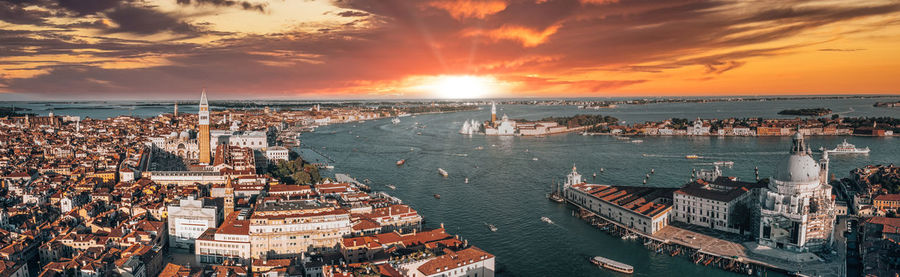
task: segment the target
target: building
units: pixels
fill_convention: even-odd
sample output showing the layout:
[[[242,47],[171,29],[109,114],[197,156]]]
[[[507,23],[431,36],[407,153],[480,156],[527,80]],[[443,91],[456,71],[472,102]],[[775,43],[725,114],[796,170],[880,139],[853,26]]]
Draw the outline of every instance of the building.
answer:
[[[198,263],[213,264],[221,264],[227,261],[243,264],[247,264],[251,256],[251,247],[249,231],[249,221],[245,219],[245,214],[234,214],[227,218],[219,228],[209,228],[205,231],[196,239],[195,256]]]
[[[198,141],[199,153],[199,163],[204,164],[210,164],[212,156],[209,124],[210,120],[208,101],[205,89],[202,92],[199,107],[198,119],[199,129]]]
[[[753,224],[742,220],[751,215],[754,202],[755,191],[759,191],[765,185],[760,183],[742,182],[733,177],[715,176],[716,175],[690,182],[674,192],[673,197],[673,203],[672,220],[726,232],[739,233],[743,230],[748,230]],[[717,167],[715,172],[720,172]]]
[[[761,245],[798,252],[817,251],[829,246],[833,240],[832,235],[834,220],[834,200],[831,194],[831,187],[826,181],[828,162],[827,157],[819,162],[812,158],[811,151],[806,144],[802,135],[798,133],[793,136],[793,144],[790,154],[777,163],[774,176],[771,177],[768,186],[762,190],[759,204],[760,222],[758,239]]]
[[[706,124],[704,124],[702,120],[698,117],[697,120],[693,122],[693,124],[687,128],[687,135],[696,136],[710,135],[710,125]]]
[[[286,147],[280,146],[273,146],[266,149],[265,152],[266,159],[271,163],[276,163],[280,161],[289,161],[289,151]]]
[[[287,257],[297,255],[304,252],[335,252],[342,238],[351,233],[350,215],[349,211],[313,200],[303,200],[299,201],[289,201],[265,202],[257,205],[255,211],[250,218],[250,233],[252,248],[252,259],[269,258],[283,256]]]
[[[627,186],[615,186],[583,183],[580,176],[573,165],[572,172],[567,176],[567,180],[564,186],[564,195],[567,201],[596,214],[621,225],[645,234],[652,234],[669,225],[669,214],[672,209],[672,194],[675,189]]]
[[[445,249],[443,255],[406,263],[398,264],[397,269],[403,276],[420,277],[459,277],[463,276],[470,277],[491,277],[495,275],[495,261],[494,256],[482,250],[475,247],[470,247],[462,250],[456,251]]]
[[[194,241],[210,228],[214,228],[218,226],[221,221],[221,208],[207,199],[195,199],[191,196],[180,200],[177,205],[171,205],[167,206],[169,245],[171,247],[190,249],[194,245]]]
[[[893,211],[896,213],[900,207],[900,194],[883,194],[875,197],[872,202],[874,207],[881,213],[887,213],[887,211]]]

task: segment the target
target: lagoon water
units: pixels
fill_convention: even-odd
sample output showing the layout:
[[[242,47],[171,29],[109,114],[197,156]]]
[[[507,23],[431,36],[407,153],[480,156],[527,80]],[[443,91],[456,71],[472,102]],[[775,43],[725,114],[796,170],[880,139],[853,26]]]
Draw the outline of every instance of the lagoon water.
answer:
[[[301,136],[303,147],[317,151],[332,160],[336,168],[331,173],[346,173],[361,180],[372,179],[374,189],[387,191],[418,210],[427,219],[426,227],[434,228],[444,223],[448,231],[497,256],[498,273],[503,276],[612,276],[618,274],[590,265],[587,257],[599,255],[634,265],[636,276],[730,276],[734,274],[693,264],[685,258],[654,254],[636,242],[627,242],[589,226],[571,215],[571,210],[544,197],[552,182],[564,179],[574,163],[589,182],[618,185],[639,185],[650,169],[656,169],[647,186],[674,187],[687,183],[692,169],[709,168],[714,161],[735,161],[734,168],[724,168],[724,174],[747,180],[754,179],[754,167],[758,166],[763,179],[772,174],[775,161],[786,155],[790,145],[789,137],[731,138],[705,137],[645,137],[643,143],[631,143],[606,136],[555,135],[544,137],[506,137],[464,136],[456,133],[465,119],[489,119],[489,108],[483,106],[481,110],[401,118],[401,123],[393,126],[389,119],[327,126]],[[900,117],[900,109],[871,107],[875,101],[898,101],[893,99],[801,100],[752,102],[670,103],[642,105],[623,105],[617,108],[600,110],[580,110],[570,106],[502,106],[499,115],[507,114],[512,118],[536,119],[585,113],[597,113],[614,116],[629,123],[672,118],[780,117],[776,114],[781,109],[827,107],[844,116],[885,116]],[[154,116],[172,110],[169,105],[143,105],[132,102],[94,102],[90,103],[4,103],[31,108],[33,112],[43,115],[52,110],[57,114],[105,118],[119,115]],[[839,178],[847,176],[848,171],[858,166],[900,162],[900,138],[845,137],[859,147],[869,146],[873,153],[863,156],[832,156],[831,171]],[[841,142],[842,137],[811,137],[809,142],[813,148],[832,147]],[[194,106],[180,105],[181,112],[197,112]],[[437,168],[443,168],[451,174],[447,179],[438,175]],[[697,160],[685,160],[687,153],[704,157]],[[495,224],[500,230],[491,233],[485,223]],[[555,224],[546,224],[539,219],[543,216],[551,218]],[[397,168],[395,161],[406,158],[407,164]],[[387,189],[388,184],[396,185],[396,190]],[[416,121],[425,128],[414,128]],[[440,194],[442,199],[435,199],[432,194]],[[596,180],[589,176],[598,172]]]
[[[456,133],[465,119],[489,119],[489,107],[478,111],[403,117],[400,124],[392,125],[389,119],[321,127],[315,132],[302,135],[303,148],[316,150],[334,161],[334,172],[347,173],[361,180],[368,177],[376,190],[383,190],[402,199],[426,217],[427,227],[434,228],[444,223],[448,230],[497,256],[498,273],[503,276],[611,276],[617,274],[588,264],[587,257],[600,255],[633,265],[637,276],[731,276],[728,272],[696,265],[684,258],[651,253],[637,242],[624,241],[591,227],[571,215],[571,210],[563,205],[548,201],[544,196],[552,182],[564,179],[574,163],[589,182],[619,185],[641,185],[645,174],[656,169],[647,186],[674,187],[687,183],[692,169],[710,168],[713,161],[735,161],[734,168],[724,168],[724,174],[747,180],[754,180],[754,167],[758,166],[763,179],[772,174],[775,161],[786,155],[791,143],[789,137],[749,137],[729,138],[707,137],[645,137],[643,143],[632,143],[607,136],[556,135],[544,137],[508,137],[464,136]],[[587,112],[609,114],[630,122],[662,119],[672,117],[693,118],[697,117],[760,116],[771,117],[784,107],[797,106],[776,102],[738,103],[656,104],[595,111],[578,110],[573,107],[549,106],[504,106],[499,113],[515,118],[539,119],[550,115],[569,115]],[[846,137],[850,143],[873,148],[869,156],[832,156],[832,171],[838,178],[846,176],[850,169],[868,164],[883,164],[900,161],[900,138]],[[866,104],[847,103],[843,110],[870,115],[900,116],[898,110],[866,108]],[[832,147],[841,142],[842,137],[811,137],[808,142],[815,148],[823,146]],[[440,177],[436,168],[442,168],[449,172],[449,178]],[[491,233],[485,223],[495,224],[500,230]],[[704,157],[697,160],[684,159],[688,153]],[[555,224],[546,224],[539,219],[543,216],[551,218]],[[395,162],[401,159],[407,159],[405,166],[397,167]],[[442,199],[435,199],[432,194],[440,194]],[[388,184],[394,185],[396,190],[387,189]],[[416,122],[426,128],[414,128]],[[598,172],[596,180],[590,176]]]

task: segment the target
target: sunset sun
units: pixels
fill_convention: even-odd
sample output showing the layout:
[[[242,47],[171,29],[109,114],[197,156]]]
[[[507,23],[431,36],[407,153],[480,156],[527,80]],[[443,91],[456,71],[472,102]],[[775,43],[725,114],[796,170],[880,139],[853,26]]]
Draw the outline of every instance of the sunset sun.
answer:
[[[479,98],[484,97],[496,92],[496,80],[491,77],[464,75],[454,75],[452,76],[438,76],[425,85],[425,88],[439,98],[452,99],[460,99]]]

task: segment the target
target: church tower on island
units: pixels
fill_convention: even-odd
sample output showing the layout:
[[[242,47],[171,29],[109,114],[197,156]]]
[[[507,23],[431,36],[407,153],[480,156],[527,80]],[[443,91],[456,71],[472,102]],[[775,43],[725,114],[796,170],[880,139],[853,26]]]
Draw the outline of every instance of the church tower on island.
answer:
[[[207,165],[211,163],[210,138],[209,119],[209,110],[207,97],[205,89],[203,89],[199,106],[199,114],[198,112],[199,126],[198,144],[199,150],[199,162]]]

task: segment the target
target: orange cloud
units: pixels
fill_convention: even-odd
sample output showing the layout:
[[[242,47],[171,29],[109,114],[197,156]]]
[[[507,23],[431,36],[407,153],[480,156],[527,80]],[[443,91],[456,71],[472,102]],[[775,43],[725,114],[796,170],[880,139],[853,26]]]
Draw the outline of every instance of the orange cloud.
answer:
[[[523,47],[534,47],[543,43],[560,28],[560,24],[555,24],[541,31],[535,30],[520,26],[508,25],[504,25],[499,28],[490,30],[475,29],[464,32],[464,36],[477,36],[484,35],[495,40],[516,40],[522,43]]]
[[[441,9],[446,11],[453,17],[458,20],[461,20],[465,18],[477,18],[482,19],[489,15],[497,13],[506,9],[507,3],[501,0],[478,1],[466,0],[444,0],[428,3],[429,6]]]

